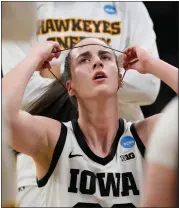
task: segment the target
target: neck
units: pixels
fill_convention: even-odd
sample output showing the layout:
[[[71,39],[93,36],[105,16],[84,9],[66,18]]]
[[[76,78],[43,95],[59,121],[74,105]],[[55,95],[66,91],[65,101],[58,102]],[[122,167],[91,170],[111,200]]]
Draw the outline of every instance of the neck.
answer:
[[[93,151],[99,155],[104,156],[108,155],[110,151],[111,146],[116,135],[118,128],[118,113],[117,100],[117,96],[104,100],[100,99],[100,97],[98,101],[97,99],[92,101],[90,100],[84,101],[80,101],[78,102],[79,116],[78,122],[80,127],[84,134],[87,142],[89,146]]]

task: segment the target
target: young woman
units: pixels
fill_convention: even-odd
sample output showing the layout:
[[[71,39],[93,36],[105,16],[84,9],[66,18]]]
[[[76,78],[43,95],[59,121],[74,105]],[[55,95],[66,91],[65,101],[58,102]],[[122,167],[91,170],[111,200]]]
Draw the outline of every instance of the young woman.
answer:
[[[159,115],[153,116],[135,124],[126,123],[124,119],[118,120],[117,97],[118,88],[122,87],[122,83],[120,71],[118,67],[114,53],[111,49],[105,48],[106,44],[99,39],[91,38],[87,38],[75,45],[84,47],[75,48],[71,50],[66,59],[66,64],[65,68],[67,80],[66,85],[70,97],[75,97],[78,107],[78,118],[65,124],[53,119],[41,116],[33,116],[26,112],[20,111],[21,102],[25,88],[31,76],[35,70],[41,70],[45,67],[50,67],[48,63],[52,58],[58,58],[60,49],[58,43],[54,42],[43,42],[34,47],[25,59],[3,78],[3,95],[5,98],[6,113],[5,117],[11,127],[13,134],[11,146],[18,151],[28,155],[32,157],[36,165],[37,179],[38,186],[43,188],[41,194],[41,206],[46,206],[95,207],[112,207],[125,206],[130,207],[139,206],[140,200],[141,189],[143,182],[143,161],[144,147],[151,131]],[[166,83],[177,92],[177,69],[158,59],[154,59],[140,47],[129,47],[125,52],[123,59],[123,64],[126,70],[130,68],[135,69],[141,73],[149,73],[155,75]],[[20,78],[20,82],[14,78],[18,75]],[[83,46],[85,44],[101,44],[99,45],[91,45]]]

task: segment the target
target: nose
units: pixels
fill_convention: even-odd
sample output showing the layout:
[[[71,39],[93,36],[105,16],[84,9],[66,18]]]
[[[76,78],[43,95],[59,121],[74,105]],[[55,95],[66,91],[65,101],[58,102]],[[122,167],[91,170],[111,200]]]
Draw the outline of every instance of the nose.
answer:
[[[103,62],[101,61],[99,57],[96,57],[94,61],[93,68],[94,69],[99,68],[103,68],[104,66]]]

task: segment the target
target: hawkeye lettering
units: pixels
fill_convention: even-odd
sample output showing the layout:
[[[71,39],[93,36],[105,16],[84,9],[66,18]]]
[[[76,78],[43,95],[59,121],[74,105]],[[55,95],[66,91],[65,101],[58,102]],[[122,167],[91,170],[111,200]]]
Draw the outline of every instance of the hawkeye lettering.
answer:
[[[66,19],[51,19],[39,20],[39,25],[37,34],[40,35],[55,32],[65,32],[70,31],[77,32],[96,33],[104,33],[112,35],[120,35],[121,31],[121,23],[120,21],[112,22],[101,20],[96,21],[89,19],[86,20],[82,19],[77,19],[70,18]]]

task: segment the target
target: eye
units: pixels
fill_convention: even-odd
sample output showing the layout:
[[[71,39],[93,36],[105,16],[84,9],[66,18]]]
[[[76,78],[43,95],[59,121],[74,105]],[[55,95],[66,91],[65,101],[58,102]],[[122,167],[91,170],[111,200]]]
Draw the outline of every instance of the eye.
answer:
[[[102,55],[101,58],[103,60],[110,60],[110,57],[107,55]]]
[[[78,62],[81,63],[88,63],[90,61],[89,58],[83,58]]]

